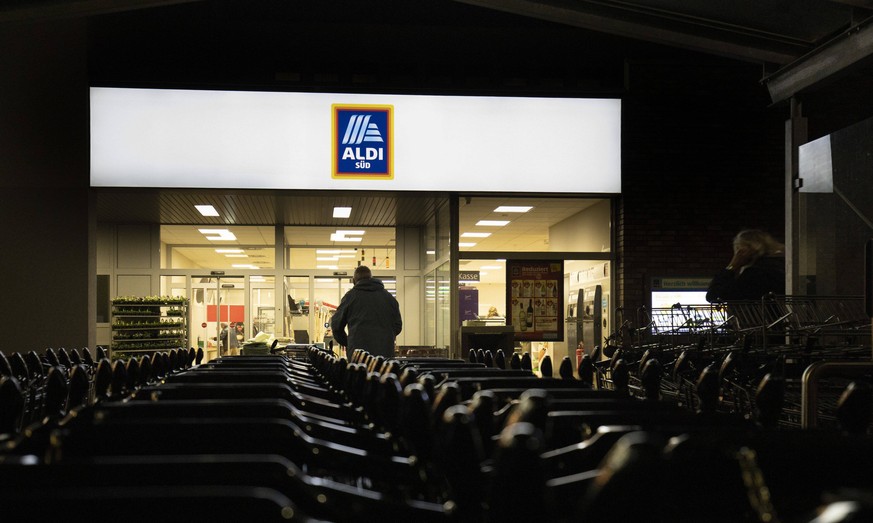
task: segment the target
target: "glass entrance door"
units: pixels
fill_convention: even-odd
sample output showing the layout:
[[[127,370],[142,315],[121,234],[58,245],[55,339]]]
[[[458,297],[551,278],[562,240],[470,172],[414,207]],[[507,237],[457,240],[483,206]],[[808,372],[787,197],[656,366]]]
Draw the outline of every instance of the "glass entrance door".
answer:
[[[245,337],[245,321],[246,317],[245,302],[245,278],[241,276],[193,276],[191,285],[193,298],[190,302],[191,326],[191,338],[196,340],[197,346],[203,348],[205,354],[204,362],[220,356],[239,354],[239,346]]]
[[[338,345],[333,342],[333,336],[330,326],[331,319],[344,294],[353,287],[351,277],[316,277],[314,285],[313,316],[314,314],[315,331],[318,341],[324,341],[327,348],[332,346],[334,351],[338,350]]]

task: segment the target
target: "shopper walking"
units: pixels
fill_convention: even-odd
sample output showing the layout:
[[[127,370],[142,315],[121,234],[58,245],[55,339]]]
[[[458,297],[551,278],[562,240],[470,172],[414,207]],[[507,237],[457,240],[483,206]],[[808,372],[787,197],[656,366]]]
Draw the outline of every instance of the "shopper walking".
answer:
[[[380,280],[372,277],[371,270],[366,266],[358,266],[354,272],[353,279],[354,287],[344,295],[331,320],[331,329],[335,340],[342,346],[346,347],[349,355],[354,349],[362,349],[376,356],[392,357],[394,353],[395,339],[402,329],[402,321],[398,302],[385,288]]]
[[[776,240],[769,234],[760,230],[748,229],[738,233],[733,242],[733,257],[726,267],[717,273],[710,283],[705,299],[710,302],[717,302],[737,300],[756,300],[769,293],[781,295],[785,292],[784,245]]]
[[[220,345],[220,354],[232,356],[239,355],[239,341],[237,337],[237,330],[234,323],[231,323],[229,327],[226,323],[221,323],[222,328],[219,339]]]

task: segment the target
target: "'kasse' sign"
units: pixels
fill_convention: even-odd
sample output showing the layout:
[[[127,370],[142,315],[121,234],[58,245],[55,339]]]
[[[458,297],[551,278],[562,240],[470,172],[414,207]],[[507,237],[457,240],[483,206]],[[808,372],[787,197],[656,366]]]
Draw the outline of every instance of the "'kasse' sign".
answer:
[[[337,179],[393,179],[393,105],[347,105],[333,104],[333,167],[332,178]]]

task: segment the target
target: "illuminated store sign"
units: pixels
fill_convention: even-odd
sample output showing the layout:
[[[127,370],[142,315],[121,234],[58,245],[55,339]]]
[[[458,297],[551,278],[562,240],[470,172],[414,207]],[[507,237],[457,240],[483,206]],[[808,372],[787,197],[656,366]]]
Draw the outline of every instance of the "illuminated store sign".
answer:
[[[393,147],[393,106],[355,106],[333,105],[333,141],[334,145],[332,178],[337,179],[393,179],[392,163]]]
[[[153,187],[186,188],[228,187],[254,189],[523,192],[617,194],[621,191],[621,100],[606,99],[433,96],[91,88],[91,185],[97,187]]]

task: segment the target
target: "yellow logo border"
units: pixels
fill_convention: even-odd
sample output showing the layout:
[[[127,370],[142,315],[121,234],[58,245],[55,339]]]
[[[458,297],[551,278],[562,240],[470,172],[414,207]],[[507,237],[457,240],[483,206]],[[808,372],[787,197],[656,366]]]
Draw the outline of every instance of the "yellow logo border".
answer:
[[[331,104],[332,128],[332,166],[331,179],[378,180],[394,180],[394,127],[393,118],[394,106],[377,104]],[[387,173],[372,174],[350,173],[338,173],[338,110],[361,110],[365,111],[382,110],[387,111],[387,146],[388,150],[387,167]]]

